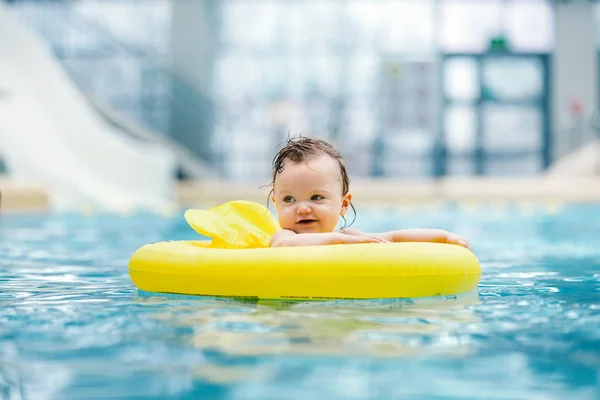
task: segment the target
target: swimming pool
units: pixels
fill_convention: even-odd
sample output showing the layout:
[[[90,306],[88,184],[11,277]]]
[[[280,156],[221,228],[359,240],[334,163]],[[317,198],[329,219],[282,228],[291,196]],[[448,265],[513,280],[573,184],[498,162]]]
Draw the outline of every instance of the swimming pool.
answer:
[[[469,236],[484,271],[476,293],[441,299],[297,303],[253,303],[222,299],[193,298],[137,293],[128,276],[127,265],[131,253],[142,244],[155,241],[197,238],[180,215],[172,218],[148,214],[126,216],[63,214],[47,215],[0,215],[0,398],[17,399],[141,398],[262,399],[377,399],[400,398],[441,399],[489,398],[494,399],[595,399],[600,395],[600,205],[543,206],[522,204],[477,206],[425,205],[410,207],[359,207],[356,227],[372,231],[410,227],[439,227]]]

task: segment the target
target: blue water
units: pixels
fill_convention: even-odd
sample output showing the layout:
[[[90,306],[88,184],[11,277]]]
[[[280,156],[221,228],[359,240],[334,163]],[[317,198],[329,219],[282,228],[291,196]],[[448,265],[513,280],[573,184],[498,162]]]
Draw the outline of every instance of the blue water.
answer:
[[[358,229],[383,230],[410,227],[442,227],[468,236],[484,270],[478,291],[453,298],[416,300],[304,303],[252,303],[221,299],[194,298],[138,293],[128,277],[127,262],[135,248],[152,241],[197,238],[180,215],[172,218],[146,214],[126,216],[61,214],[51,215],[0,215],[0,399],[17,399],[174,398],[217,399],[386,399],[397,398],[440,399],[600,399],[600,206],[524,206],[464,208],[449,205],[441,207],[418,207],[358,208]]]

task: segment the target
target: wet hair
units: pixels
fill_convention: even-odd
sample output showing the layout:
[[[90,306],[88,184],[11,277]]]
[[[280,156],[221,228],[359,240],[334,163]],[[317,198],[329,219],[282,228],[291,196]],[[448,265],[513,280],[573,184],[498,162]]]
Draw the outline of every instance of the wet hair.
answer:
[[[271,189],[268,199],[273,195],[275,180],[278,174],[282,172],[286,161],[290,161],[296,163],[301,163],[313,157],[321,155],[326,155],[330,157],[338,163],[340,170],[342,185],[342,195],[345,196],[349,191],[350,182],[344,161],[339,152],[329,143],[321,139],[301,136],[291,137],[285,143],[275,156],[272,162],[272,181],[270,185]],[[353,224],[356,219],[356,210],[353,204],[349,203],[354,213],[354,218],[349,225],[343,215],[344,224],[343,228]]]

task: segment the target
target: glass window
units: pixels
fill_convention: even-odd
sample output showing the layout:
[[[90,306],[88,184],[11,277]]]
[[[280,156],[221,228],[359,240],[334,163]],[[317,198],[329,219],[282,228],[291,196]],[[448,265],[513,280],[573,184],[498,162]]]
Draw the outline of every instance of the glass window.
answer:
[[[552,51],[554,44],[554,12],[552,6],[548,0],[511,0],[506,4],[505,21],[506,36],[512,49],[519,52],[535,52],[546,53]]]
[[[81,15],[85,16],[85,20],[97,22],[101,27],[127,43],[135,43],[136,48],[142,48],[147,52],[169,54],[169,35],[171,24],[172,2],[167,0],[153,1],[124,1],[88,0],[81,2],[72,2],[66,5],[72,8]]]
[[[447,98],[452,101],[460,100],[473,102],[479,98],[480,90],[480,86],[477,61],[472,58],[453,58],[445,61],[443,73],[444,91]]]
[[[222,42],[228,45],[219,50],[215,68],[214,87],[223,107],[239,118],[228,120],[232,130],[259,130],[271,138],[281,130],[295,134],[306,128],[313,134],[339,135],[340,143],[348,143],[367,152],[369,156],[356,161],[362,165],[370,165],[370,149],[375,134],[387,135],[405,129],[422,129],[428,134],[415,140],[427,141],[426,145],[431,146],[437,112],[438,71],[434,61],[436,0],[349,0],[345,1],[317,0],[290,1],[272,0],[222,0]],[[261,120],[260,115],[272,115],[268,110],[281,108],[276,104],[286,104],[298,112],[281,114],[275,119]],[[396,61],[402,64],[402,76],[387,73],[385,68]],[[248,109],[256,110],[258,117],[251,120]],[[398,121],[398,126],[385,125],[392,120]],[[408,140],[410,146],[420,146]]]
[[[359,55],[347,61],[344,61],[342,67],[346,69],[347,75],[347,80],[344,84],[344,88],[347,93],[354,96],[361,97],[369,96],[373,93],[378,71],[379,61],[378,57],[371,55]]]
[[[483,129],[483,144],[486,150],[493,151],[535,151],[540,149],[542,145],[542,113],[538,108],[534,107],[513,106],[509,105],[485,104],[482,109]]]
[[[550,0],[440,0],[439,6],[441,21],[441,27],[438,33],[442,50],[449,53],[455,52],[480,53],[487,51],[491,39],[496,36],[503,35],[507,38],[508,44],[512,50],[519,52],[550,52],[554,44],[554,12]]]
[[[283,95],[289,91],[289,60],[284,57],[276,55],[269,57],[264,57],[260,59],[260,79],[261,83],[260,88],[261,93],[266,97],[272,99],[279,99],[283,97]]]
[[[343,39],[339,34],[341,26],[339,19],[341,8],[339,3],[330,1],[305,0],[303,1],[280,1],[286,5],[283,17],[286,21],[286,27],[285,38],[293,52],[300,51],[307,53],[315,52],[324,53],[328,51],[335,50],[337,46]],[[283,18],[280,14],[279,18]]]
[[[367,143],[369,143],[375,138],[376,128],[374,112],[372,105],[365,101],[357,101],[348,104],[344,113],[344,140],[363,146]]]
[[[491,38],[502,33],[502,0],[439,0],[439,9],[440,20],[439,40],[443,51],[449,53],[454,52],[481,53],[487,50]]]
[[[383,0],[375,1],[353,0],[347,2],[347,10],[348,20],[354,32],[349,35],[355,35],[361,47],[378,48],[385,52],[424,53],[430,53],[435,51],[435,0]]]
[[[462,153],[474,151],[476,146],[477,128],[477,118],[476,109],[471,106],[448,106],[445,111],[444,121],[445,139],[445,144],[450,153]]]
[[[253,94],[256,88],[258,89],[261,76],[260,66],[256,58],[233,54],[228,56],[224,56],[217,60],[215,64],[215,90],[217,95],[226,98],[238,98]]]
[[[411,130],[403,130],[394,135],[389,135],[385,136],[384,141],[386,152],[404,156],[427,155],[432,152],[434,143],[432,135],[429,131],[416,129]]]
[[[490,99],[507,101],[508,100],[536,100],[541,99],[543,92],[543,81],[544,75],[542,61],[536,58],[495,57],[486,59],[483,64],[483,83],[485,96]]]
[[[378,34],[382,50],[389,52],[421,53],[434,51],[434,5],[431,0],[409,1],[401,1],[394,0],[390,1],[382,2],[382,14],[379,24]]]
[[[309,94],[326,95],[335,95],[340,91],[341,85],[342,67],[340,58],[324,55],[311,58],[307,58],[302,61],[298,60],[298,63],[292,66],[292,70],[293,76],[297,76],[301,77],[298,82],[302,87],[298,88],[299,91]]]
[[[223,42],[229,46],[239,46],[248,50],[247,46],[252,46],[253,49],[267,48],[275,43],[279,37],[278,33],[280,21],[281,9],[280,1],[251,1],[253,2],[233,0],[234,1],[224,1],[221,5],[223,24],[221,24],[221,37]]]

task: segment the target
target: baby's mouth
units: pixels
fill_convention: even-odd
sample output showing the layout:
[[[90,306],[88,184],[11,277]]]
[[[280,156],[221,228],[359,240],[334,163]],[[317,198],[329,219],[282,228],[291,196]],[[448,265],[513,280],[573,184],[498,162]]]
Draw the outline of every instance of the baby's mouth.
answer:
[[[297,221],[297,224],[303,225],[307,225],[312,223],[317,221],[313,219],[304,219],[302,220]]]

